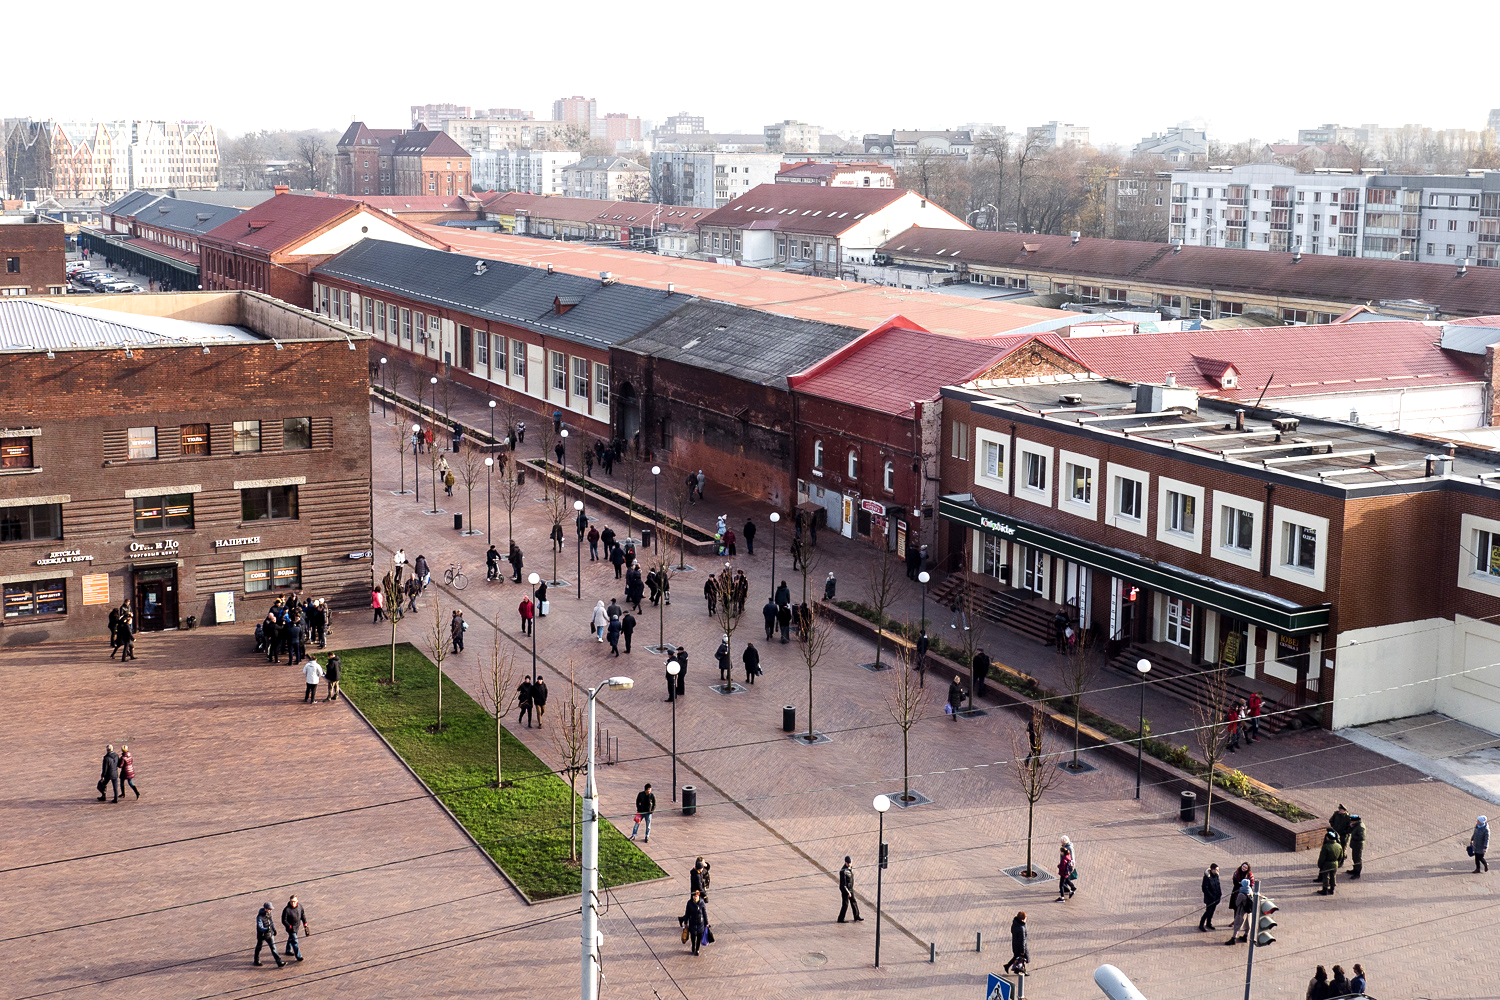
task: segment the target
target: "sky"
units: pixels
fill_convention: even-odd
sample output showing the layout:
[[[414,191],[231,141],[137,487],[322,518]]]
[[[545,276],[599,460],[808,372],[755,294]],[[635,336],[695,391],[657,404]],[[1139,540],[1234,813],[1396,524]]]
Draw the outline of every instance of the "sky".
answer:
[[[313,0],[273,8],[145,0],[132,8],[129,53],[95,62],[67,46],[21,44],[6,51],[7,85],[0,93],[0,117],[207,120],[229,135],[256,129],[344,128],[355,116],[374,127],[405,127],[412,104],[448,102],[476,107],[519,107],[547,119],[554,98],[577,94],[597,98],[600,112],[624,112],[659,122],[682,110],[705,116],[710,131],[752,131],[788,117],[842,133],[951,128],[978,121],[1017,130],[1052,120],[1090,126],[1094,145],[1125,145],[1189,119],[1204,119],[1214,139],[1295,139],[1295,130],[1327,122],[1481,129],[1500,93],[1465,82],[1485,79],[1368,63],[1367,41],[1390,38],[1410,12],[1387,3],[1271,0],[1254,5],[1076,1],[1066,4],[976,3],[950,9],[884,1],[837,5],[682,3],[668,9],[624,3],[462,5],[451,12],[377,0],[356,6]],[[1493,37],[1500,24],[1500,3],[1468,8],[1462,33],[1468,38]],[[89,64],[108,71],[90,83]]]

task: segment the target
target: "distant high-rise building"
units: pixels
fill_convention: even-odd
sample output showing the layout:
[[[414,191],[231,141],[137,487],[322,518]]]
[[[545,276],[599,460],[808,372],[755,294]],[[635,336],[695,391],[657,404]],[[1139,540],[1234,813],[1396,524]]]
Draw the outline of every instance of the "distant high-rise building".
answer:
[[[487,109],[451,104],[428,104],[419,106],[411,106],[411,129],[418,130],[443,131],[444,127],[443,123],[448,120],[481,119],[499,119],[506,120],[531,119],[532,113],[519,108],[491,108]]]
[[[764,126],[763,131],[768,151],[787,153],[815,153],[820,151],[821,126],[790,120],[785,120],[781,122]]]
[[[683,111],[669,117],[657,132],[665,134],[702,134],[707,132],[704,116],[690,115],[687,111]]]
[[[593,136],[594,122],[598,118],[597,107],[597,99],[575,96],[554,100],[552,119],[564,122],[564,126],[575,126],[582,129],[589,135]]]
[[[1044,125],[1027,127],[1027,141],[1038,137],[1047,148],[1054,148],[1070,146],[1090,146],[1089,127],[1051,121]]]
[[[1487,123],[1487,128],[1500,133],[1500,109],[1492,109],[1489,113]]]
[[[632,145],[640,143],[642,139],[642,123],[640,117],[633,117],[625,113],[611,113],[596,121],[596,131],[611,150],[631,149]]]

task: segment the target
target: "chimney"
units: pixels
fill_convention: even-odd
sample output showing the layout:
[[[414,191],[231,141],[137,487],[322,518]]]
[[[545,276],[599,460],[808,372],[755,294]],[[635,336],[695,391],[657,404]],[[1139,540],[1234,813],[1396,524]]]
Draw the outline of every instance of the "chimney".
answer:
[[[1070,231],[1069,235],[1072,245],[1076,245],[1080,242],[1081,234],[1079,231]]]
[[[1456,275],[1458,277],[1462,277],[1466,275],[1468,269],[1469,259],[1467,258],[1462,258],[1459,263]]]
[[[279,184],[273,187],[274,195],[277,196],[285,195],[290,193],[290,189],[289,185]]]
[[[1246,426],[1245,417],[1246,411],[1242,408],[1235,410],[1235,429],[1238,431],[1244,431]]]
[[[613,284],[615,280],[612,272],[608,271],[602,271],[598,273],[602,284],[606,286]]]
[[[1169,387],[1175,387],[1177,383],[1176,380],[1176,374],[1172,371],[1167,371],[1165,377],[1165,385]]]
[[[666,293],[668,297],[673,295],[675,291],[675,284],[669,281],[666,286]]]
[[[1294,249],[1293,257],[1292,259],[1293,263],[1300,263],[1302,256],[1301,244],[1299,242]]]
[[[554,273],[554,269],[552,264],[548,263],[546,266],[546,274],[550,276]]]
[[[1183,240],[1180,238],[1175,238],[1171,240],[1172,252],[1174,254],[1180,253],[1183,247]]]

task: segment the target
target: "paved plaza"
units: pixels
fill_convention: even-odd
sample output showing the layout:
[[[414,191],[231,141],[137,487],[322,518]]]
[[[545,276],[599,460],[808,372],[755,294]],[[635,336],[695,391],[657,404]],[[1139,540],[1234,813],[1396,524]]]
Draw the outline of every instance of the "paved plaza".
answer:
[[[635,790],[652,781],[660,806],[648,852],[673,878],[608,892],[602,917],[604,998],[857,996],[976,997],[1009,956],[1008,923],[1018,909],[1030,914],[1032,997],[1097,998],[1092,971],[1106,961],[1121,967],[1151,1000],[1243,996],[1246,951],[1223,946],[1230,921],[1221,907],[1215,935],[1197,932],[1202,868],[1217,861],[1225,876],[1247,859],[1281,907],[1276,945],[1256,951],[1254,996],[1301,997],[1314,964],[1365,965],[1375,997],[1500,997],[1489,929],[1500,906],[1500,883],[1472,873],[1462,846],[1484,801],[1327,731],[1287,733],[1243,751],[1233,763],[1325,816],[1342,801],[1370,827],[1364,878],[1317,896],[1312,853],[1288,854],[1229,822],[1230,839],[1206,846],[1183,834],[1174,797],[1149,785],[1136,802],[1133,772],[1096,758],[1097,770],[1063,777],[1036,807],[1034,853],[1049,871],[1064,833],[1078,846],[1079,895],[1055,903],[1055,884],[1021,885],[1002,871],[1025,862],[1027,807],[1007,762],[1022,720],[1000,709],[956,723],[942,714],[942,679],[929,676],[930,716],[911,732],[911,785],[933,801],[885,815],[892,860],[883,882],[882,968],[873,969],[876,829],[871,797],[901,789],[901,735],[884,706],[890,675],[861,670],[871,645],[839,631],[813,680],[814,724],[831,742],[797,746],[779,728],[784,704],[805,723],[809,682],[796,645],[764,641],[758,611],[771,580],[768,524],[752,500],[724,496],[712,482],[702,516],[758,514],[757,556],[734,559],[754,583],[734,649],[755,638],[766,674],[752,687],[728,696],[712,690],[718,632],[700,595],[704,568],[675,577],[664,632],[691,651],[686,696],[676,704],[679,782],[698,786],[697,815],[671,809],[671,716],[660,657],[643,649],[657,638],[658,614],[647,604],[632,653],[616,660],[586,630],[594,601],[624,596],[610,566],[584,559],[580,600],[570,524],[549,614],[537,627],[538,664],[557,700],[571,673],[581,685],[624,672],[637,686],[600,697],[600,725],[618,740],[619,763],[600,767],[601,808],[628,834]],[[299,997],[576,997],[579,977],[577,898],[526,905],[346,702],[303,706],[301,672],[252,654],[251,623],[140,637],[137,662],[110,661],[106,642],[10,648],[0,657],[7,711],[0,761],[9,780],[0,807],[5,997],[240,999],[292,988]],[[427,556],[435,575],[461,561],[471,582],[439,599],[469,619],[467,651],[444,664],[471,694],[497,622],[501,647],[529,665],[515,610],[526,587],[483,581],[484,539],[453,532],[451,512],[468,510],[460,488],[454,498],[400,496],[389,428],[374,414],[376,565],[383,571],[396,547]],[[253,913],[267,899],[278,909],[297,892],[313,926],[301,965],[252,967]],[[689,869],[700,854],[714,866],[708,909],[717,940],[695,959],[678,940]],[[115,804],[94,801],[103,743],[130,743],[144,794]],[[1013,632],[985,625],[984,644],[995,658],[1048,680],[1053,654]],[[865,547],[820,533],[819,578],[833,567],[843,596],[859,598]],[[518,506],[516,535],[530,571],[551,575],[544,507],[529,496]],[[355,612],[338,615],[330,649],[386,642],[390,630]],[[865,922],[839,925],[836,873],[846,853],[854,857]],[[1153,694],[1147,708],[1158,732],[1189,721],[1189,708]],[[546,762],[557,759],[545,727],[513,730]],[[397,632],[420,648],[435,594]],[[1089,700],[1101,712],[1137,699],[1133,686]],[[918,616],[921,592],[904,580],[899,615]],[[496,500],[494,540],[505,550],[505,511]],[[792,580],[783,532],[778,574]],[[478,527],[485,528],[483,485],[475,495]]]

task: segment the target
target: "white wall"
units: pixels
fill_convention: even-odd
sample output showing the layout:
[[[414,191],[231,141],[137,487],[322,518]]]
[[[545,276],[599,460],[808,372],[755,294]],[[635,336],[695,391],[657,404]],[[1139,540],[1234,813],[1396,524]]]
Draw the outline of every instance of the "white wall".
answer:
[[[419,247],[432,246],[391,223],[376,213],[361,211],[335,227],[290,250],[295,253],[305,255],[338,253],[367,237]]]
[[[1310,416],[1348,422],[1352,410],[1357,412],[1359,423],[1384,429],[1434,433],[1484,426],[1483,384],[1477,381],[1472,383],[1392,390],[1332,394],[1324,396],[1299,396],[1266,400],[1267,405]]]
[[[930,201],[913,192],[909,192],[879,211],[870,214],[857,222],[840,236],[840,243],[846,253],[856,253],[878,247],[910,227],[919,225],[931,229],[967,230],[971,228]]]
[[[1342,632],[1338,637],[1334,689],[1337,699],[1333,706],[1334,729],[1432,712],[1437,706],[1439,683],[1432,680],[1448,671],[1454,622],[1441,618],[1436,618]]]
[[[1457,674],[1436,683],[1436,709],[1449,716],[1490,732],[1500,732],[1500,624],[1459,616],[1452,629],[1451,651],[1445,673]]]

